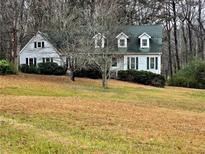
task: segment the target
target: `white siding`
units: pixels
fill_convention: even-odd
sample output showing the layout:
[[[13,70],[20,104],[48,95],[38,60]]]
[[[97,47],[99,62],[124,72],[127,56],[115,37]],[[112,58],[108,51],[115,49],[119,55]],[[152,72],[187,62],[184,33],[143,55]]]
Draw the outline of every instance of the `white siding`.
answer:
[[[152,55],[125,55],[124,58],[124,65],[123,70],[127,70],[127,58],[130,57],[138,57],[138,70],[140,70],[149,71],[157,74],[161,74],[161,55],[157,54],[156,55],[154,54]],[[147,69],[147,57],[158,57],[158,68],[157,71],[154,67],[154,69]]]
[[[37,63],[41,63],[43,58],[53,58],[53,62],[59,63],[57,64],[59,65],[63,65],[63,62],[60,57],[55,48],[46,40],[39,34],[37,34],[22,50],[19,56],[20,56],[20,64],[26,64],[26,58],[37,58]],[[34,48],[34,42],[44,42],[44,48]]]
[[[113,71],[117,71],[125,69],[124,68],[124,56],[120,56],[122,57],[118,57],[117,60],[117,67],[112,67],[111,70]]]

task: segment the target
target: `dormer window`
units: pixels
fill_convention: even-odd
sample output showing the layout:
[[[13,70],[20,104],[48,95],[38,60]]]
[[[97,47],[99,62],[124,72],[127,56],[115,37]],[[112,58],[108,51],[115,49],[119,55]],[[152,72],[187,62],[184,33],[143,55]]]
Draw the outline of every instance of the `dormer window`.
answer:
[[[138,37],[140,40],[140,48],[150,48],[150,40],[151,36],[150,36],[146,33],[144,33]]]
[[[116,37],[118,40],[118,48],[127,48],[127,40],[129,37],[125,34],[122,32]]]
[[[104,36],[100,33],[96,34],[93,38],[95,41],[94,40],[95,46],[95,48],[104,48],[105,46],[105,36]]]
[[[124,39],[120,39],[120,47],[124,47],[125,45],[125,40]]]
[[[142,45],[143,47],[147,47],[148,45],[148,40],[146,39],[142,39]]]

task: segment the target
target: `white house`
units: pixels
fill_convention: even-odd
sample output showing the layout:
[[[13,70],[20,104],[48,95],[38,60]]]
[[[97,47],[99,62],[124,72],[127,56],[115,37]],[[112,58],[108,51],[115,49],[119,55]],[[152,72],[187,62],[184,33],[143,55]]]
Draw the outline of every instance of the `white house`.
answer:
[[[112,71],[117,72],[120,70],[126,70],[130,69],[148,71],[158,74],[161,74],[161,59],[162,35],[163,29],[161,25],[146,25],[144,26],[128,26],[124,27],[122,32],[121,32],[116,36],[116,40],[117,46],[114,52],[113,62],[112,67]],[[98,44],[101,44],[101,48],[102,47],[106,46],[103,44],[105,43],[104,38],[106,38],[106,36],[101,36],[101,34],[100,33],[94,36],[95,42],[95,48],[99,48]],[[99,37],[103,39],[99,39],[99,38]],[[98,42],[101,41],[101,43]]]
[[[61,55],[55,47],[51,44],[43,33],[39,32],[37,32],[37,34],[31,38],[31,39],[20,52],[19,55],[20,61],[20,65],[23,64],[32,65],[36,66],[38,63],[47,62],[55,62],[59,65],[63,65],[64,63],[61,57]]]
[[[123,31],[116,35],[116,43],[117,45],[115,50],[113,53],[114,57],[112,59],[113,62],[111,71],[116,72],[120,70],[126,70],[130,69],[139,70],[149,71],[157,74],[161,74],[161,63],[162,33],[163,29],[161,25],[152,25],[150,26],[147,25],[143,26],[127,26],[123,28]],[[66,62],[62,56],[55,47],[51,44],[43,33],[38,32],[26,45],[21,51],[19,56],[20,58],[20,64],[35,65],[41,62],[55,62],[63,66]],[[94,48],[104,48],[106,41],[106,36],[103,36],[100,32],[93,37],[94,43]]]

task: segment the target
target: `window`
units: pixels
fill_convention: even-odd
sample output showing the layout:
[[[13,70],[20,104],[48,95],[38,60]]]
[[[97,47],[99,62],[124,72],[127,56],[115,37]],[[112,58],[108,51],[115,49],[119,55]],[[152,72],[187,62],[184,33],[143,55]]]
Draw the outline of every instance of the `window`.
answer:
[[[43,63],[52,62],[53,62],[53,58],[46,57],[48,58],[42,58]]]
[[[44,48],[45,47],[45,43],[43,42],[34,42],[34,48]]]
[[[125,45],[125,40],[124,39],[120,39],[120,47],[124,47]]]
[[[50,58],[46,58],[46,62],[50,62]]]
[[[34,64],[32,63],[34,63],[33,58],[29,58],[29,64],[30,66]]]
[[[149,48],[150,46],[150,42],[151,36],[144,32],[145,33],[141,34],[138,38],[140,39],[140,48]]]
[[[104,36],[100,33],[97,34],[93,37],[95,45],[95,48],[104,48],[107,44],[105,36]]]
[[[151,69],[155,69],[158,70],[158,57],[147,57],[147,70]]]
[[[41,42],[38,42],[38,48],[42,47],[41,46]]]
[[[127,69],[137,69],[138,71],[138,57],[128,57],[127,60]]]
[[[113,57],[112,60],[112,67],[117,67],[117,58]]]
[[[127,48],[127,42],[129,37],[124,33],[122,31],[120,34],[116,36],[118,44],[118,48]]]
[[[135,69],[135,58],[133,57],[131,57],[131,69]]]
[[[150,60],[150,68],[153,69],[154,69],[154,65],[155,65],[154,61],[154,57],[151,57]]]
[[[148,45],[148,40],[146,39],[142,39],[142,47],[147,47]]]
[[[36,66],[37,64],[37,58],[26,58],[26,64],[30,66]]]

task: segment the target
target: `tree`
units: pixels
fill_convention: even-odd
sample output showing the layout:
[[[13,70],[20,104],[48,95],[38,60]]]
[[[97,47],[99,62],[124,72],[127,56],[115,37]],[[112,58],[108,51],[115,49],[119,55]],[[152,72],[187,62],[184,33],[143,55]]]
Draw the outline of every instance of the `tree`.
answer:
[[[95,34],[95,41],[91,39],[92,45],[90,49],[88,49],[88,50],[90,62],[95,64],[96,68],[101,72],[102,76],[102,84],[103,88],[107,88],[108,86],[108,81],[110,77],[110,71],[112,64],[112,59],[113,53],[115,50],[116,35],[119,31],[120,27],[118,26],[121,26],[118,20],[118,10],[119,6],[117,2],[118,1],[102,1],[96,5],[95,8],[96,8],[94,16],[94,20],[88,25],[89,27],[90,34],[94,36]],[[93,48],[96,47],[95,49]]]

